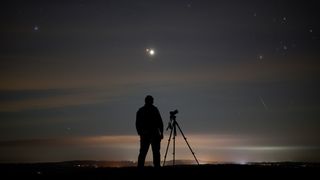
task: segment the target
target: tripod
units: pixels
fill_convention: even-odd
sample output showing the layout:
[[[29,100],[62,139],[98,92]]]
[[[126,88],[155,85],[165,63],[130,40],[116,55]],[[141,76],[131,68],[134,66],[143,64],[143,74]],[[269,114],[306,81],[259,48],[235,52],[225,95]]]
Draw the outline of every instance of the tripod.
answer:
[[[194,152],[190,146],[187,140],[187,139],[181,129],[177,121],[176,120],[176,116],[174,115],[178,113],[178,110],[174,110],[176,111],[170,111],[170,121],[166,130],[171,129],[165,154],[163,163],[163,167],[165,164],[167,155],[171,139],[172,137],[173,141],[173,167],[175,164],[175,141],[177,134],[177,128],[176,128],[177,126],[184,139],[186,143],[194,157],[194,158],[198,165],[199,165],[199,163],[196,157]],[[172,136],[173,133],[173,138]]]

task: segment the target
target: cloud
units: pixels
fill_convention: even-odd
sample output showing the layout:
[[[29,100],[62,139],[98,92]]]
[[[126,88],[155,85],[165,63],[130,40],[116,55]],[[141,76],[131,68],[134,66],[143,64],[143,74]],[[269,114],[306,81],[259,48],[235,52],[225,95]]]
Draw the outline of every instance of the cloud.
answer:
[[[200,149],[204,149],[208,148],[215,149],[221,149],[244,150],[279,150],[289,148],[308,147],[303,145],[288,143],[282,143],[281,137],[278,141],[273,139],[261,137],[254,137],[243,135],[238,135],[208,134],[189,134],[187,140],[191,145]],[[0,141],[0,147],[4,148],[9,147],[44,147],[67,146],[94,146],[98,147],[101,146],[106,147],[117,146],[121,147],[138,145],[139,139],[138,135],[101,135],[99,136],[85,136],[63,137],[56,138],[38,139],[28,139],[14,140]],[[178,134],[176,138],[177,147],[181,148],[186,146],[186,143],[182,136]],[[167,140],[167,135],[163,140]],[[162,141],[163,143],[167,143],[166,141]]]
[[[139,149],[139,139],[138,135],[103,135],[99,136],[88,136],[64,137],[45,139],[28,139],[0,141],[0,161],[7,162],[54,161],[77,160],[85,159],[94,160],[136,160]],[[320,150],[318,146],[302,146],[298,144],[293,145],[272,143],[268,142],[262,137],[253,137],[241,135],[215,134],[190,134],[187,139],[193,150],[200,161],[228,161],[232,162],[245,161],[271,161],[294,160],[318,160],[320,158],[317,154]],[[179,134],[176,138],[176,159],[194,159],[183,138]],[[168,137],[166,136],[162,142],[161,154],[164,155]],[[171,160],[172,140],[169,149],[167,160]],[[146,159],[152,160],[151,151]]]
[[[70,146],[84,146],[82,147],[89,146],[112,146],[127,145],[134,144],[138,142],[138,137],[136,136],[124,135],[125,136],[115,135],[111,135],[107,136],[87,136],[71,137],[59,138],[37,139],[28,139],[16,140],[0,141],[0,147],[4,148],[7,147],[17,147],[21,148],[32,147],[49,147]]]
[[[139,144],[138,136],[125,136],[94,136],[62,137],[42,139],[24,139],[16,140],[0,141],[0,162],[43,162],[77,160],[131,160],[135,159],[136,154]]]
[[[110,89],[78,88],[68,88],[66,89],[48,89],[40,90],[42,89],[28,90],[0,90],[0,112],[15,112],[27,110],[38,109],[58,108],[65,107],[85,105],[101,103],[109,101],[117,94],[114,89]]]
[[[104,102],[122,93],[128,93],[132,92],[132,88],[138,88],[167,86],[174,87],[184,87],[191,88],[198,85],[203,85],[217,83],[243,83],[293,81],[311,79],[308,77],[317,77],[318,72],[318,66],[316,62],[303,63],[295,61],[290,63],[286,62],[266,61],[262,62],[227,64],[209,65],[201,64],[194,66],[184,67],[176,70],[172,69],[167,70],[160,65],[151,71],[141,71],[140,65],[126,66],[121,66],[117,63],[109,64],[107,70],[99,66],[103,65],[97,62],[93,63],[92,67],[85,67],[81,66],[71,70],[63,66],[67,64],[49,66],[44,64],[36,65],[29,70],[23,69],[14,69],[10,71],[1,72],[0,96],[0,111],[5,112],[12,112],[33,109],[40,109],[82,105],[87,104],[94,104]],[[48,70],[41,72],[41,76],[33,69],[42,65]],[[26,71],[25,75],[19,71]],[[235,86],[241,86],[236,84]]]

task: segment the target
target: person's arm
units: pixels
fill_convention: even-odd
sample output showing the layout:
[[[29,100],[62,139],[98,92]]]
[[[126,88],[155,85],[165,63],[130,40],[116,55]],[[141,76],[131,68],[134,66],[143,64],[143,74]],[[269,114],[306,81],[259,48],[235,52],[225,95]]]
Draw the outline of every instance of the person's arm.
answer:
[[[141,129],[141,113],[139,109],[138,112],[136,114],[136,128],[138,135],[141,135],[142,131],[141,133],[142,130]]]
[[[161,140],[163,137],[163,122],[159,111],[157,108],[157,112],[158,116],[157,114],[158,118],[157,117],[158,120],[158,127],[160,132]]]

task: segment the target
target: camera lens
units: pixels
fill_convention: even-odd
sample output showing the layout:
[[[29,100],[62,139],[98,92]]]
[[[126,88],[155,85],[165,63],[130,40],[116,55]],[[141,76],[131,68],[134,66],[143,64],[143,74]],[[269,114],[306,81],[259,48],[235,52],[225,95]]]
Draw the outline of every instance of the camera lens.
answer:
[[[178,110],[173,110],[175,111],[170,111],[170,114],[173,115],[177,114],[178,112]]]

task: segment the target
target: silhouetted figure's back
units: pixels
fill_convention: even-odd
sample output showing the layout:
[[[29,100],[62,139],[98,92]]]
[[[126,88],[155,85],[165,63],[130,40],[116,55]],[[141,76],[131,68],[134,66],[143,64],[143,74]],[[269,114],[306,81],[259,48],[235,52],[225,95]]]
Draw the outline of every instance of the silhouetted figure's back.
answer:
[[[140,150],[138,160],[138,167],[144,167],[145,159],[150,145],[151,143],[153,155],[153,161],[154,167],[160,167],[160,147],[161,139],[163,139],[163,124],[161,116],[159,110],[153,104],[153,97],[149,95],[145,97],[145,105],[139,109],[136,115],[136,128],[138,133],[140,137]]]

